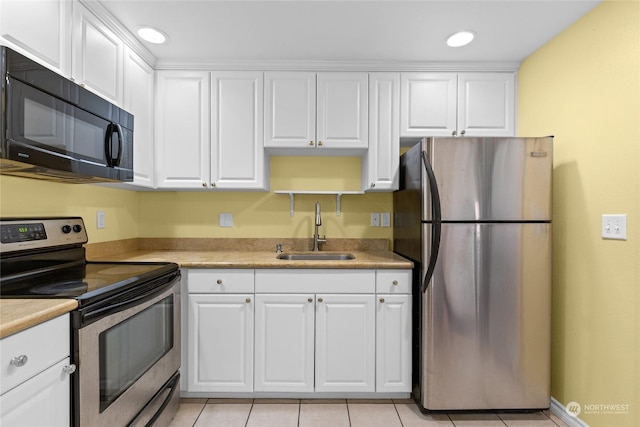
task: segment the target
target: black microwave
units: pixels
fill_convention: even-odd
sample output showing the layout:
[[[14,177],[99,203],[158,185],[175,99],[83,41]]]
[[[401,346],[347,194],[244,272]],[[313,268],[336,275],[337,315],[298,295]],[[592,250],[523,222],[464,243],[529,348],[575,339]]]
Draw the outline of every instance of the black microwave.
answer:
[[[25,177],[67,182],[120,182],[133,181],[133,115],[75,83],[42,66],[7,47],[0,47],[1,92],[0,97],[1,110],[0,119],[0,173]]]

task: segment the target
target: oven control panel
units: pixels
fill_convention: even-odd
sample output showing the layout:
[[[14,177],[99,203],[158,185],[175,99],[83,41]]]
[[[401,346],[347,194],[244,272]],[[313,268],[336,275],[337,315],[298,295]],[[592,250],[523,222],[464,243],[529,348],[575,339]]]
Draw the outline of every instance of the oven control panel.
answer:
[[[66,217],[64,218],[20,218],[0,219],[0,253],[5,253],[25,250],[46,248],[58,246],[79,245],[86,243],[88,239],[82,218],[80,217]]]

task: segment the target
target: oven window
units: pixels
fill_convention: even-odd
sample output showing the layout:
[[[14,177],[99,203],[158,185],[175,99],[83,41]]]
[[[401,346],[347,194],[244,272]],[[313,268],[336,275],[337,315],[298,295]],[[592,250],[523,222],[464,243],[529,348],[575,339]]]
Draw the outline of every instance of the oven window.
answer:
[[[174,344],[173,327],[173,313],[174,307],[173,294],[109,329],[101,333],[99,339],[100,375],[100,411],[101,413],[162,357],[172,349]]]

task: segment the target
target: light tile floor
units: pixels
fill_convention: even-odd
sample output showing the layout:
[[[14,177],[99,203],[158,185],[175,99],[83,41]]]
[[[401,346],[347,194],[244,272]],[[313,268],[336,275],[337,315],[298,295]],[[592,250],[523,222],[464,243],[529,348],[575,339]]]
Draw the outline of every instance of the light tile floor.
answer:
[[[259,399],[182,399],[178,412],[169,427],[337,427],[559,427],[568,427],[565,423],[548,411],[543,411],[516,413],[511,412],[479,413],[422,414],[412,400],[351,400],[339,399],[335,400]]]

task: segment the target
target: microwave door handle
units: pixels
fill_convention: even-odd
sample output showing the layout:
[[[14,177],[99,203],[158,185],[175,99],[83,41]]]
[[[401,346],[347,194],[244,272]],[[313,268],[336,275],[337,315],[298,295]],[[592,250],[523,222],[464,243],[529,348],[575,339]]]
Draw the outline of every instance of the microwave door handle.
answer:
[[[422,285],[422,293],[426,292],[428,286],[434,273],[435,267],[439,252],[441,236],[441,222],[442,218],[439,192],[434,173],[425,151],[422,151],[422,158],[427,175],[429,183],[432,205],[432,219],[431,223],[432,227],[431,246],[431,251],[429,263],[427,269]]]
[[[111,159],[112,161],[112,166],[119,167],[122,159],[123,143],[123,132],[122,127],[118,124],[116,124],[112,126],[114,126],[117,134],[118,140],[118,152],[116,157]]]
[[[112,138],[114,130],[114,125],[110,123],[107,126],[105,136],[104,146],[106,162],[109,167],[113,167],[112,146]]]

